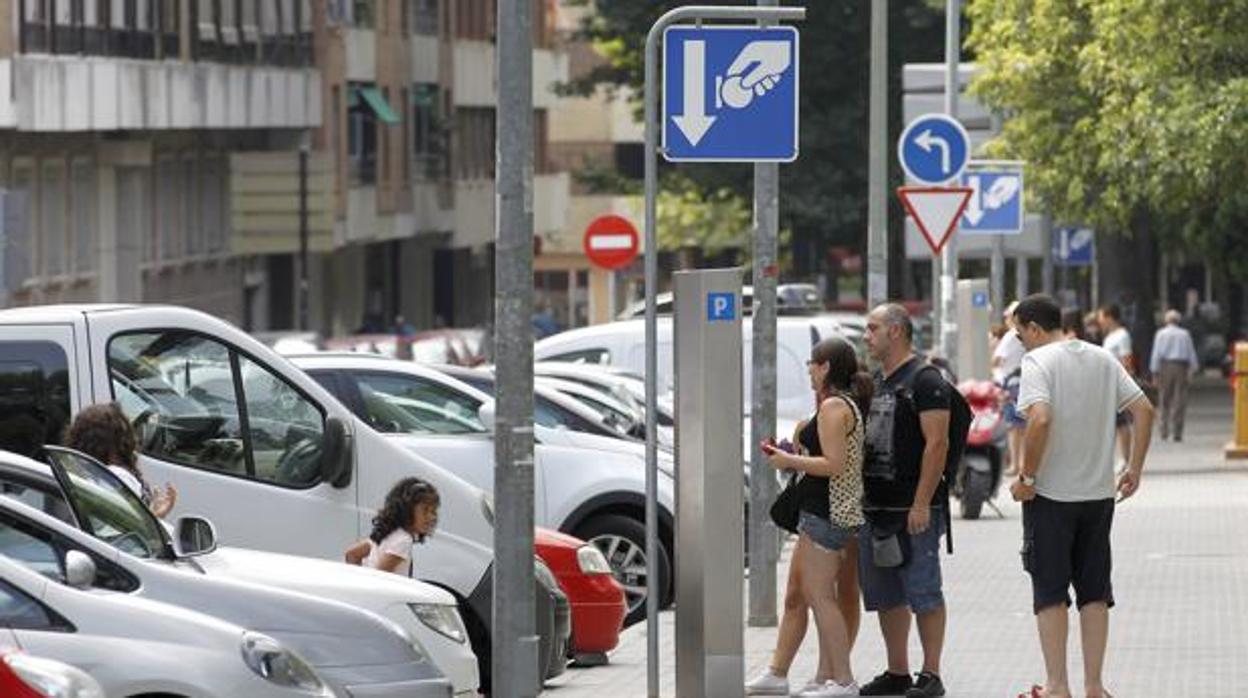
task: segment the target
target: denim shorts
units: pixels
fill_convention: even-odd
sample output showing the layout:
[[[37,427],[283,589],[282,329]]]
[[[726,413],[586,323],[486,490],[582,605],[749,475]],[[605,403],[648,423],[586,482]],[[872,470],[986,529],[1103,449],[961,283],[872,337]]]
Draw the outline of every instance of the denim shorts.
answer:
[[[893,568],[876,567],[873,561],[872,528],[870,522],[861,527],[859,535],[859,571],[860,585],[866,610],[871,611],[887,610],[906,605],[915,613],[924,613],[938,609],[944,605],[939,547],[945,524],[943,510],[932,506],[931,525],[924,533],[910,537],[910,559],[904,566]]]
[[[857,533],[857,528],[847,528],[833,524],[830,520],[802,510],[799,517],[798,532],[807,536],[817,547],[829,551],[837,551],[844,550]]]

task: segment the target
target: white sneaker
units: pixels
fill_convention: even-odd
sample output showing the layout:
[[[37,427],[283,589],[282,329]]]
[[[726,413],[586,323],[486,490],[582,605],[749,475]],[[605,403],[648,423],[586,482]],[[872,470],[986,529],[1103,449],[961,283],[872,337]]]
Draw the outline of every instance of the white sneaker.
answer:
[[[789,696],[789,684],[787,678],[774,675],[770,670],[766,670],[758,676],[745,684],[745,695]]]
[[[841,685],[834,681],[829,681],[819,686],[814,687],[801,693],[802,698],[833,698],[845,696],[859,696],[859,688],[857,684],[853,682],[847,685]]]
[[[820,682],[814,678],[812,678],[799,688],[795,688],[790,695],[793,696],[801,696],[807,691],[822,687],[822,682]]]

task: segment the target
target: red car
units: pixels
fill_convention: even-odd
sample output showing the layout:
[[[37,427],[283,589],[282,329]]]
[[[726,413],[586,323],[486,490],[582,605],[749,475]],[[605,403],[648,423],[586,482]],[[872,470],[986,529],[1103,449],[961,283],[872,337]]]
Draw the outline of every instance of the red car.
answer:
[[[569,601],[572,615],[572,639],[569,652],[578,665],[587,666],[607,663],[606,653],[617,646],[627,608],[623,588],[613,576],[605,558],[597,548],[579,539],[552,530],[537,528],[535,534],[535,547],[538,555],[552,571]]]
[[[97,682],[82,671],[59,662],[35,657],[19,652],[0,649],[0,696],[7,698],[104,698],[105,694]]]

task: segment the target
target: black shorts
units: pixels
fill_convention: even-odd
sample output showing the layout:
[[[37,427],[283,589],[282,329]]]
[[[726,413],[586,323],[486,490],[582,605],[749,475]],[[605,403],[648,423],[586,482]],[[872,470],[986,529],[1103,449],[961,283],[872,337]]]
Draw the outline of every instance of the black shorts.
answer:
[[[1073,584],[1079,609],[1090,603],[1103,602],[1112,608],[1114,604],[1111,579],[1112,563],[1110,535],[1114,510],[1114,499],[1074,502],[1061,502],[1038,496],[1023,505],[1024,542],[1021,552],[1024,568],[1032,577],[1034,611],[1038,613],[1043,609],[1060,604],[1071,605],[1069,589]]]

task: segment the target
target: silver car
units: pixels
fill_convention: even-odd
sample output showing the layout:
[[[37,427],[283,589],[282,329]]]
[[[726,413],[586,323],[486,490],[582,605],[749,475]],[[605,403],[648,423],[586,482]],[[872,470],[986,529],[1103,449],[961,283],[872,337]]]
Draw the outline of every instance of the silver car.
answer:
[[[62,578],[70,553],[88,555],[98,572],[93,586],[194,610],[271,637],[303,658],[337,694],[359,698],[445,698],[451,695],[451,685],[411,636],[391,621],[341,603],[244,582],[203,576],[189,562],[166,564],[156,558],[165,554],[168,540],[154,521],[117,521],[113,518],[131,511],[118,505],[111,490],[99,489],[96,497],[84,496],[75,504],[77,517],[89,531],[80,530],[51,515],[10,497],[0,497],[0,553],[20,561],[51,578]],[[47,506],[65,506],[64,501],[48,500]]]

